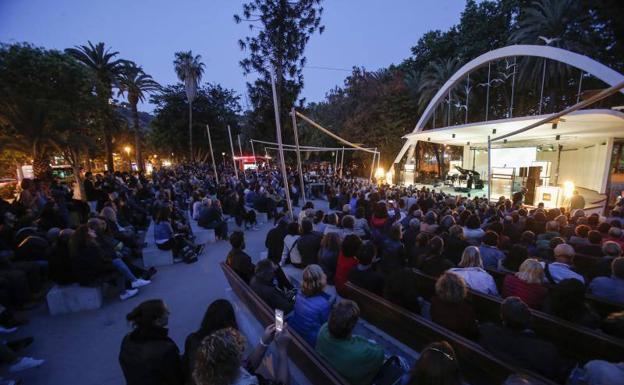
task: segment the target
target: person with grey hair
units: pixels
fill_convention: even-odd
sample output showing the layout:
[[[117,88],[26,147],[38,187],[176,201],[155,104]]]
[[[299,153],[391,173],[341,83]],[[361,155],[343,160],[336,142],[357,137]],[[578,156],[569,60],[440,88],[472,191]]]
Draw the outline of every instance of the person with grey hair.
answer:
[[[574,248],[568,244],[559,244],[554,249],[555,262],[550,263],[548,262],[541,262],[544,268],[545,275],[548,281],[553,284],[556,284],[565,279],[571,278],[576,279],[585,284],[585,278],[572,269],[575,252]]]

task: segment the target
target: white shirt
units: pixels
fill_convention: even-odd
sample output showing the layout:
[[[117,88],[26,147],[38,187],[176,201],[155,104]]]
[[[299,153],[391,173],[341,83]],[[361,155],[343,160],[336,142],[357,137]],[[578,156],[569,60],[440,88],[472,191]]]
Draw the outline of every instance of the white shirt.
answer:
[[[463,278],[469,288],[482,293],[492,295],[499,296],[499,294],[493,277],[483,269],[479,267],[470,267],[466,268],[452,268],[447,271],[457,274]]]
[[[550,275],[554,281],[554,283],[558,283],[565,279],[576,279],[581,281],[584,285],[585,281],[583,276],[571,270],[570,266],[566,264],[559,262],[553,262],[548,265],[548,269],[550,273]],[[542,266],[546,269],[545,263],[541,262]]]
[[[288,256],[290,250],[290,258],[292,263],[298,264],[302,262],[302,259],[297,246],[295,243],[299,238],[299,235],[287,235],[284,239],[284,247],[280,264],[283,266]]]

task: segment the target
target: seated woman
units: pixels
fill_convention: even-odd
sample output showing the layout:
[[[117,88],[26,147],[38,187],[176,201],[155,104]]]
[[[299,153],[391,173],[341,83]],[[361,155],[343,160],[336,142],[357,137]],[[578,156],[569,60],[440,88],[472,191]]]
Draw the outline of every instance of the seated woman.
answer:
[[[242,358],[246,345],[246,339],[239,331],[233,328],[220,329],[207,337],[202,341],[196,356],[196,365],[192,376],[196,385],[242,385],[271,384],[288,385],[290,378],[287,349],[290,339],[290,335],[286,327],[280,332],[276,332],[274,324],[270,324],[265,330],[261,340],[247,359]],[[274,373],[275,378],[263,378],[256,372],[262,362],[268,348],[273,340],[276,345],[276,364],[273,370],[266,371]]]
[[[234,310],[230,302],[224,299],[217,299],[209,305],[204,315],[198,330],[188,335],[186,339],[183,360],[185,368],[187,383],[195,384],[192,380],[192,375],[196,366],[196,361],[197,351],[201,345],[202,341],[211,334],[222,329],[229,328],[238,329],[238,326]]]
[[[475,312],[473,306],[466,300],[467,292],[467,288],[466,284],[461,276],[450,272],[446,272],[437,279],[435,287],[436,293],[431,299],[431,317],[434,322],[452,331],[469,338],[476,338],[478,335],[478,326]]]
[[[362,242],[358,236],[353,234],[346,236],[342,243],[341,249],[339,254],[334,282],[335,287],[339,291],[343,289],[346,282],[347,282],[349,271],[356,266],[358,262],[356,257],[359,250],[362,245]]]
[[[163,206],[159,211],[154,226],[154,240],[158,249],[163,250],[171,250],[174,258],[174,260],[183,260],[188,263],[193,262],[197,260],[197,255],[201,250],[201,246],[196,246],[182,234],[175,234],[170,221],[171,215],[171,208],[168,206]]]
[[[323,236],[321,243],[321,247],[319,251],[319,264],[323,269],[327,277],[327,281],[329,284],[333,284],[341,243],[341,239],[338,233],[332,232]]]
[[[463,236],[465,240],[469,243],[473,245],[479,245],[481,242],[481,240],[485,234],[484,230],[481,227],[481,222],[478,216],[473,214],[468,217],[463,228]]]
[[[331,296],[323,291],[326,285],[326,276],[320,266],[312,264],[306,267],[303,272],[303,280],[300,288],[297,294],[292,314],[288,321],[289,325],[312,346],[315,346],[318,332],[321,326],[327,321],[332,303]]]
[[[404,375],[401,384],[406,385],[439,384],[450,385],[464,385],[461,374],[457,357],[451,345],[445,341],[430,343],[420,354],[418,361],[416,361],[408,374]]]
[[[214,200],[209,208],[200,212],[200,216],[198,221],[198,225],[204,228],[209,229],[214,229],[217,238],[222,240],[227,238],[228,232],[228,226],[223,217],[223,212],[221,206],[220,200]]]
[[[103,250],[98,242],[96,233],[85,224],[78,227],[70,239],[69,246],[69,251],[73,273],[79,284],[87,286],[97,284],[104,279],[110,279],[116,270],[120,270],[121,264],[117,268],[112,260],[106,257]],[[138,288],[127,289],[120,294],[120,299],[125,300],[138,294]],[[125,278],[131,280],[129,276]]]
[[[469,288],[483,293],[498,296],[498,291],[493,277],[483,269],[483,265],[478,247],[470,246],[465,249],[459,264],[459,268],[454,268],[447,270],[459,275],[463,278]]]
[[[119,360],[127,385],[142,385],[146,384],[163,385],[184,385],[184,373],[179,350],[175,343],[168,335],[168,328],[169,310],[163,301],[159,299],[144,301],[131,311],[125,318],[132,324],[133,330],[125,336],[122,342],[119,356]]]
[[[534,309],[541,309],[543,303],[548,294],[548,290],[543,284],[545,279],[543,266],[537,259],[526,259],[520,266],[519,272],[506,275],[503,284],[503,297],[517,296],[530,307]]]

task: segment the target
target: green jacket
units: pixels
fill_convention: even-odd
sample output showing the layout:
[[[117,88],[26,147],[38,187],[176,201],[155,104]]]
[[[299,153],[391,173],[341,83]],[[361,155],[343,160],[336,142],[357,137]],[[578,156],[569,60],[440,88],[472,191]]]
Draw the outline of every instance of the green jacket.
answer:
[[[370,384],[384,362],[384,350],[378,345],[360,336],[355,335],[347,339],[338,339],[331,336],[329,332],[327,322],[321,328],[319,332],[316,344],[316,351],[340,374],[353,385],[366,385]]]

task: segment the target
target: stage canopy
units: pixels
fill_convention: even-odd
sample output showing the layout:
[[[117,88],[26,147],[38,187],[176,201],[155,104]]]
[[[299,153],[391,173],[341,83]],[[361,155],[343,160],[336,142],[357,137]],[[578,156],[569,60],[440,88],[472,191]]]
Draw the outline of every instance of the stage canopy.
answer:
[[[624,113],[616,110],[604,109],[587,109],[573,112],[558,120],[556,130],[551,122],[507,138],[507,143],[515,145],[538,145],[557,140],[562,144],[590,144],[602,139],[624,137]],[[408,134],[404,136],[410,145],[418,141],[429,141],[435,143],[462,146],[486,145],[488,135],[494,138],[520,129],[548,117],[548,115],[521,117],[466,124],[427,130]],[[502,141],[492,143],[493,147],[505,146]]]

